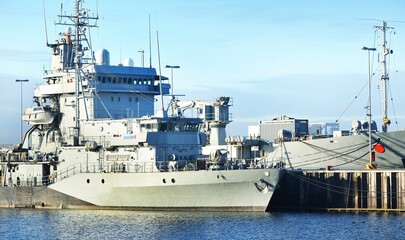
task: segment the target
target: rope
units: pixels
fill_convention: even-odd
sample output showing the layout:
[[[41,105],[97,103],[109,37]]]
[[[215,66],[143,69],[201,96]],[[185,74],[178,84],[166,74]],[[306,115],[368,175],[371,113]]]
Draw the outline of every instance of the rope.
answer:
[[[331,160],[341,158],[344,163],[336,165],[334,166],[341,166],[355,162],[367,155],[368,151],[360,156],[355,158],[347,157],[352,153],[360,151],[362,149],[364,149],[369,145],[365,144],[360,144],[347,146],[333,150],[325,148],[306,142],[301,142],[304,144],[318,151],[314,153],[295,156],[297,159],[305,157],[315,156],[316,155],[325,154],[330,155],[327,157],[321,156],[313,158],[309,160],[300,162],[302,165],[295,165],[295,167],[300,167],[313,164],[330,161]],[[352,148],[345,151],[341,151],[347,148]],[[359,165],[364,164],[365,163],[359,163]]]

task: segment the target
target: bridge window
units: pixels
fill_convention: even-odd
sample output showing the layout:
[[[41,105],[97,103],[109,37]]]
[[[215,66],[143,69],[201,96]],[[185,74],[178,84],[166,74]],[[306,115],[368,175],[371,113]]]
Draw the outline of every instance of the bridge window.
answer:
[[[159,128],[158,131],[160,132],[164,132],[168,130],[168,124],[163,122],[159,124]]]
[[[163,131],[180,132],[197,132],[199,127],[199,124],[197,123],[186,123],[180,122],[174,123],[176,122],[173,122],[169,123],[160,123],[159,126],[159,131]]]
[[[142,132],[149,131],[151,131],[156,132],[158,128],[158,124],[156,123],[148,123],[146,124],[142,124],[140,125],[141,129]]]

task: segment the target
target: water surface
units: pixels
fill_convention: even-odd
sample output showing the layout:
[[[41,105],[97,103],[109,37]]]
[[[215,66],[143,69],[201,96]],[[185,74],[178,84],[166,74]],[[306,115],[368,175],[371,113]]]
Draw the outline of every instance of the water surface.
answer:
[[[269,213],[235,212],[150,212],[103,210],[96,211],[92,210],[56,210],[22,209],[0,209],[0,233],[1,239],[148,239],[297,239],[404,239],[405,235],[404,213],[287,213],[283,212]]]

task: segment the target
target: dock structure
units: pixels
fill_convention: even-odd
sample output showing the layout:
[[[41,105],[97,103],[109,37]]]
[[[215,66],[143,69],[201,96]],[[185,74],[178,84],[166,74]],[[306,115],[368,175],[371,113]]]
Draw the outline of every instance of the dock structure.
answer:
[[[290,170],[284,177],[280,183],[279,187],[275,192],[267,210],[272,211],[294,210],[299,211],[377,211],[398,212],[405,211],[405,170],[367,170],[345,171],[302,171]]]

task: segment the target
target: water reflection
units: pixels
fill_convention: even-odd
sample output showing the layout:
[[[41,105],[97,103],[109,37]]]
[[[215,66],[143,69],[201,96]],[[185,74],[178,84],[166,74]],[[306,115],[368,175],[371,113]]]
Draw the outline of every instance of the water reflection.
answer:
[[[400,239],[405,232],[403,221],[405,214],[391,214],[374,213],[370,214],[338,213],[290,213],[212,212],[154,212],[91,210],[47,210],[25,209],[0,209],[0,236],[4,239],[150,239],[217,239],[221,238],[232,239],[302,239],[325,238],[342,239],[353,238],[358,239],[369,238]]]

